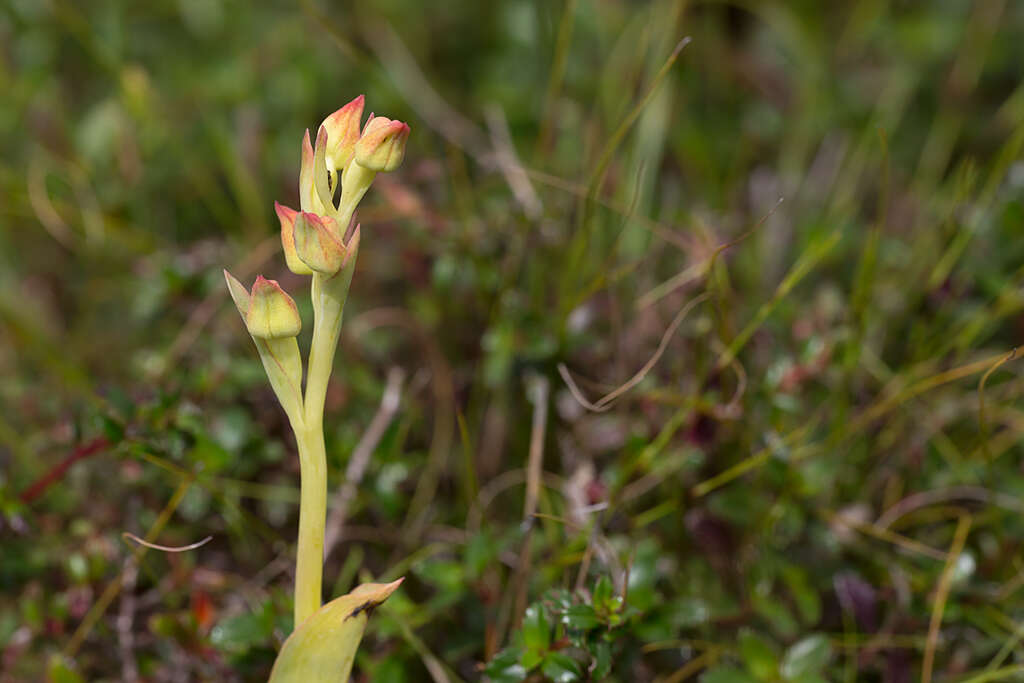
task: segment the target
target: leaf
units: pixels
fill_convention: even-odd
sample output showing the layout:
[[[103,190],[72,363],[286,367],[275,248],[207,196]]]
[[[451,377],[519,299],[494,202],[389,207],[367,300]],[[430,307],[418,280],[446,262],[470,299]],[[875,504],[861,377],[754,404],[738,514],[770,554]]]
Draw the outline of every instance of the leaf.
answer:
[[[544,651],[530,649],[528,650],[524,650],[520,659],[519,662],[524,670],[530,671],[537,667],[544,659]]]
[[[574,605],[569,607],[565,614],[564,621],[566,626],[571,629],[584,631],[592,629],[600,625],[600,621],[593,607],[589,605]]]
[[[803,622],[811,626],[815,625],[821,618],[821,601],[819,595],[811,584],[807,574],[802,568],[795,566],[788,566],[783,569],[782,577],[793,597]]]
[[[773,632],[784,638],[795,636],[799,630],[799,624],[789,611],[786,604],[773,596],[767,595],[755,596],[753,601],[755,612],[760,616],[770,622]]]
[[[368,620],[369,613],[399,587],[403,579],[386,584],[362,584],[348,594],[326,604],[301,624],[286,641],[274,664],[269,683],[309,683],[321,681],[347,681],[354,661],[355,654]]]
[[[542,671],[544,675],[556,683],[572,683],[580,680],[582,673],[577,662],[569,656],[560,652],[552,652],[545,659],[542,667]]]
[[[274,627],[272,610],[268,601],[257,611],[247,612],[223,619],[214,626],[210,634],[210,640],[220,650],[230,653],[244,653],[256,646],[269,642],[272,636]],[[157,622],[156,624],[167,629],[168,625]]]
[[[483,673],[494,683],[517,683],[526,679],[528,671],[519,663],[524,651],[518,648],[508,648],[498,653],[487,665]]]
[[[602,641],[597,643],[593,654],[595,662],[592,674],[593,680],[597,681],[605,679],[611,671],[612,662],[611,647],[609,643]]]
[[[771,643],[761,636],[750,630],[743,630],[739,636],[739,651],[748,671],[755,677],[761,680],[771,680],[777,675],[779,667],[779,659]]]
[[[593,593],[593,605],[595,609],[600,610],[610,608],[610,603],[614,595],[614,590],[610,579],[606,576],[601,576],[597,581]]]
[[[809,674],[820,672],[827,664],[832,654],[831,644],[827,637],[821,634],[815,634],[802,639],[789,648],[784,657],[781,669],[782,676],[789,680],[797,679]]]
[[[522,626],[523,642],[527,649],[542,652],[548,649],[550,641],[550,628],[543,610],[539,604],[532,604],[526,610]]]

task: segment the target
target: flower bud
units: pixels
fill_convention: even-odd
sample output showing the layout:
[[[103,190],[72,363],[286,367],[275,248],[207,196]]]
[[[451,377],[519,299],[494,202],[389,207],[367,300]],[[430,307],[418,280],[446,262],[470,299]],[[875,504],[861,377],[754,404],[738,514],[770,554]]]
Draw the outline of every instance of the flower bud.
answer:
[[[299,213],[293,209],[275,202],[274,207],[281,224],[281,240],[288,268],[294,273],[300,275],[311,275],[312,271],[299,257],[296,251],[294,235],[294,222]]]
[[[253,337],[264,339],[278,339],[298,336],[301,329],[301,320],[295,302],[274,280],[267,280],[262,276],[258,276],[251,290],[246,317],[246,326]]]
[[[332,218],[302,211],[295,219],[294,224],[295,249],[298,257],[307,266],[317,272],[328,275],[333,275],[344,265],[347,259],[348,251],[341,238],[336,221]]]
[[[383,117],[375,117],[371,115],[355,148],[355,160],[360,166],[378,172],[391,172],[400,165],[404,157],[405,147],[410,131],[408,124]]]
[[[328,181],[326,161],[327,130],[322,126],[318,131],[315,150],[311,143],[308,128],[303,138],[299,184],[300,208],[304,211],[326,215],[334,209]]]
[[[347,104],[330,115],[324,120],[322,127],[327,131],[326,162],[328,170],[336,174],[350,162],[354,155],[355,146],[360,137],[361,118],[364,106],[364,96],[360,95]]]

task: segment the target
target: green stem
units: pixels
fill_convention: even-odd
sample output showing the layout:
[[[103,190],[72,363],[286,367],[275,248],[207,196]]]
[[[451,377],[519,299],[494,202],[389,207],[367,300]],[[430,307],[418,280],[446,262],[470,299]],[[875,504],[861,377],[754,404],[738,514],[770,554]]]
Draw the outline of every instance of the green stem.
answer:
[[[322,579],[327,490],[326,459],[322,420],[307,423],[296,431],[300,462],[300,505],[294,604],[294,624],[295,628],[320,609],[322,596]]]
[[[342,315],[355,261],[354,255],[340,273],[328,279],[316,272],[312,277],[311,294],[314,312],[314,330],[310,351],[301,424],[293,425],[298,443],[300,462],[300,510],[295,589],[295,628],[321,607],[327,487],[327,468],[323,426],[324,410],[328,385],[341,327]]]
[[[304,403],[305,423],[310,424],[322,424],[326,394],[341,326],[341,316],[345,300],[338,301],[332,282],[335,278],[344,277],[344,272],[327,281],[319,272],[312,275],[311,294],[314,312],[314,330],[310,351]]]

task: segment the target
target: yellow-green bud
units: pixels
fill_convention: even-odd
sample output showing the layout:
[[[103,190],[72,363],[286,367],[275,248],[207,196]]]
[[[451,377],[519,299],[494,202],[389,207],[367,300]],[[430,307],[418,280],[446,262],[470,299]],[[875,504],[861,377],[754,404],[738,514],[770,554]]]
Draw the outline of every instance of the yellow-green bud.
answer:
[[[302,211],[294,220],[294,233],[295,247],[298,258],[311,269],[322,274],[331,275],[337,273],[346,261],[348,251],[339,234],[337,222],[332,218]]]
[[[405,148],[410,131],[408,124],[383,117],[373,117],[372,113],[355,148],[355,162],[365,168],[378,172],[390,172],[399,166],[404,158]]]
[[[258,276],[251,290],[246,315],[246,326],[253,337],[264,339],[278,339],[298,336],[301,329],[301,320],[295,302],[280,286],[276,281],[266,279],[262,276]]]

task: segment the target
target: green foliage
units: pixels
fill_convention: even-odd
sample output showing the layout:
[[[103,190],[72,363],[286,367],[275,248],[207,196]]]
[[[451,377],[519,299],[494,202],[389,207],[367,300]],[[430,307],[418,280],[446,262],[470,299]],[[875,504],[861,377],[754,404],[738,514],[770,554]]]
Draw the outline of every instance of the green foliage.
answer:
[[[622,596],[616,595],[608,576],[600,576],[588,598],[575,597],[563,590],[549,591],[541,601],[532,604],[525,610],[520,628],[512,636],[513,645],[497,654],[488,664],[485,672],[492,681],[522,681],[538,673],[548,680],[558,683],[591,680],[604,680],[612,673],[614,656],[622,647],[618,637],[626,635],[624,625],[639,618],[640,612],[626,604]]]
[[[249,283],[259,271],[294,293],[302,290],[278,252],[273,197],[294,207],[300,132],[356,93],[413,128],[404,162],[362,202],[360,255],[325,411],[328,492],[336,497],[353,453],[378,414],[393,367],[405,372],[396,407],[379,432],[324,570],[325,599],[381,575],[408,579],[374,615],[352,671],[356,681],[522,680],[919,681],[929,657],[933,681],[966,679],[1019,666],[1024,479],[1019,358],[980,378],[1021,343],[1023,292],[1024,3],[991,0],[654,2],[494,0],[256,3],[233,0],[0,2],[0,650],[0,679],[265,681],[292,625],[289,569],[298,520],[297,447],[223,288],[222,265]],[[590,403],[636,377],[606,411],[585,410],[564,378]],[[169,547],[212,541],[181,554],[142,548],[123,532]],[[312,304],[297,295],[304,349],[311,339]],[[647,98],[669,54],[684,35],[693,38]],[[971,521],[958,559],[947,558],[964,515]],[[533,399],[546,382],[546,422]],[[532,518],[523,520],[528,490],[536,493]],[[541,445],[539,479],[528,467]]]
[[[812,634],[787,647],[780,661],[778,645],[767,638],[748,630],[740,631],[737,646],[742,669],[723,664],[710,669],[700,677],[703,683],[754,681],[797,683],[817,683],[829,680],[823,675],[832,655],[832,646],[828,638],[821,634]]]

